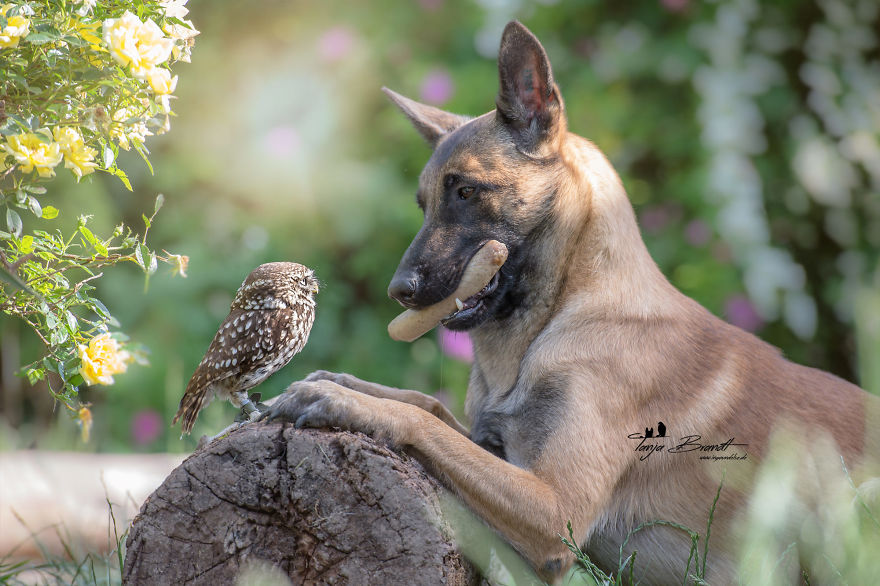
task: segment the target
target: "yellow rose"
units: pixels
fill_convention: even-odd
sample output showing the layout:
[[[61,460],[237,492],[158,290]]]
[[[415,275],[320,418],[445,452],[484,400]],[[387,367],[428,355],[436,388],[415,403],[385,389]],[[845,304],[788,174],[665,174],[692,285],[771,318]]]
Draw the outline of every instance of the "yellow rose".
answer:
[[[118,19],[108,19],[103,22],[103,37],[114,60],[121,65],[130,67],[132,73],[137,79],[145,80],[153,69],[158,65],[167,61],[170,56],[174,43],[171,39],[166,38],[156,23],[149,19],[142,23],[134,13],[127,11]]]
[[[79,130],[74,127],[67,126],[65,127],[56,127],[53,132],[56,141],[65,160],[65,167],[71,169],[74,174],[80,179],[84,176],[93,172],[97,165],[94,161],[97,151],[89,147],[85,146],[83,138]]]
[[[103,333],[93,338],[88,345],[79,345],[79,354],[81,362],[80,374],[88,385],[98,384],[109,385],[114,383],[113,375],[123,373],[127,370],[127,365],[133,358],[127,351],[121,350],[118,341],[110,337],[110,333]]]
[[[19,14],[7,18],[7,25],[0,31],[0,48],[13,48],[17,46],[20,40],[29,34],[30,21]],[[0,7],[0,15],[5,17],[8,10],[15,6],[12,4],[7,4]]]
[[[23,173],[29,173],[36,169],[40,177],[54,177],[54,167],[61,162],[63,156],[57,143],[45,143],[35,133],[23,133],[17,135],[9,136],[6,143],[0,147],[14,157],[15,161],[20,167]]]
[[[172,78],[169,70],[162,68],[156,67],[149,73],[148,78],[149,83],[154,92],[161,95],[170,94],[175,90],[178,79],[178,75]]]

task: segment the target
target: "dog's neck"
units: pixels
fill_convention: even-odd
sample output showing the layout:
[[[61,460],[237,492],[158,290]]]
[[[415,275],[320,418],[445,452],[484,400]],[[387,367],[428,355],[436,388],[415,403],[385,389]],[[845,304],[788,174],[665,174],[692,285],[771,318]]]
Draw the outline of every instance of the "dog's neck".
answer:
[[[576,301],[583,311],[585,305],[600,318],[619,317],[638,319],[652,319],[679,310],[683,295],[672,286],[656,265],[642,239],[633,209],[620,179],[610,163],[597,147],[585,139],[570,134],[566,149],[568,166],[573,177],[581,179],[579,185],[566,194],[577,199],[565,205],[568,209],[580,203],[586,218],[573,218],[568,227],[576,236],[567,267],[561,267],[563,277],[568,274],[580,276],[570,281],[577,284],[577,289],[566,287],[560,297],[567,303]]]
[[[682,309],[681,295],[665,278],[652,259],[641,237],[633,210],[619,177],[601,151],[587,140],[569,133],[560,151],[562,171],[556,185],[556,206],[550,224],[538,238],[551,240],[552,245],[533,244],[530,252],[533,265],[528,286],[529,295],[507,319],[489,322],[471,332],[475,350],[475,364],[489,393],[504,392],[515,384],[526,353],[537,336],[566,309],[577,309],[579,316],[592,316],[598,321],[605,319],[652,319]]]

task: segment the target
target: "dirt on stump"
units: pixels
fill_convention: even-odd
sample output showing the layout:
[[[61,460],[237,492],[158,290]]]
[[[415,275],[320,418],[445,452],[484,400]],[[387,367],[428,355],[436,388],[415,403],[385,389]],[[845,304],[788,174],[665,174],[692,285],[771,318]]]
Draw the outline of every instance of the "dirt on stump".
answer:
[[[480,582],[476,571],[457,551],[439,505],[443,489],[414,459],[400,455],[362,434],[296,429],[288,424],[252,424],[194,453],[169,475],[163,484],[147,499],[133,523],[127,540],[123,579],[126,584],[234,584],[244,573],[266,571],[271,575],[288,577],[293,584],[475,584]]]

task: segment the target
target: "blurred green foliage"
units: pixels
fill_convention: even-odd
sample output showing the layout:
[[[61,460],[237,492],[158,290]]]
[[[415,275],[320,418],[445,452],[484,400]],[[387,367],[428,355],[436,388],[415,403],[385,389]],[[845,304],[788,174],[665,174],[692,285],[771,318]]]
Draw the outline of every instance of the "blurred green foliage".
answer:
[[[878,9],[872,0],[757,3],[743,0],[721,3],[673,0],[634,3],[423,0],[416,2],[311,2],[190,0],[191,18],[202,32],[190,65],[180,66],[173,133],[152,142],[153,177],[134,155],[120,153],[135,192],[99,176],[46,198],[87,203],[96,229],[107,231],[118,218],[135,223],[160,191],[167,197],[161,220],[150,233],[154,246],[190,255],[187,280],[156,275],[143,293],[143,275],[133,268],[103,278],[99,294],[129,334],[150,349],[150,367],[133,367],[111,387],[85,390],[95,412],[92,450],[179,450],[191,448],[199,434],[218,430],[232,418],[231,406],[215,404],[201,415],[192,439],[181,442],[169,423],[187,381],[226,312],[235,290],[253,266],[272,260],[294,260],[312,267],[324,284],[310,341],[299,357],[260,388],[267,397],[315,369],[346,371],[365,379],[432,392],[445,388],[459,414],[469,367],[441,353],[434,333],[411,345],[389,340],[385,326],[400,309],[384,293],[399,259],[422,221],[412,194],[430,150],[378,90],[382,85],[458,113],[476,115],[492,109],[498,86],[494,51],[505,22],[518,17],[546,46],[565,100],[571,130],[593,140],[615,164],[631,197],[652,255],[674,284],[715,313],[755,332],[796,360],[858,381],[853,312],[856,291],[880,286],[880,164],[878,94]],[[27,385],[12,395],[4,365],[4,414],[19,431],[13,442],[52,445],[71,438],[65,422],[46,437],[43,431],[50,408]],[[3,320],[3,348],[15,344],[23,361],[39,349],[20,327]]]

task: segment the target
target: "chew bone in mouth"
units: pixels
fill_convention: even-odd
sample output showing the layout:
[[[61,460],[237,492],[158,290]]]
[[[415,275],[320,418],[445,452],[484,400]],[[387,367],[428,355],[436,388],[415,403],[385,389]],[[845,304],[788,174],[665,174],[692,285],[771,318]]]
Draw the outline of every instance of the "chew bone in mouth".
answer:
[[[419,310],[406,310],[389,323],[388,330],[390,335],[394,340],[411,342],[432,329],[442,321],[475,309],[482,297],[494,290],[498,283],[498,271],[507,259],[508,251],[504,244],[495,240],[490,240],[481,247],[470,260],[456,290],[453,294],[437,303]]]

